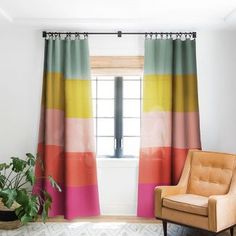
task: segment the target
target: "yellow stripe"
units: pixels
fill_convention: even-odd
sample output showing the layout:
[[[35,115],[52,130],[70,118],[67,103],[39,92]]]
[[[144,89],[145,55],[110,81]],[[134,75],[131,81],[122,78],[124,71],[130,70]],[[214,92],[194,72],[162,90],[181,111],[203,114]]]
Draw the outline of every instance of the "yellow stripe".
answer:
[[[71,79],[65,79],[62,73],[53,72],[49,72],[45,74],[46,78],[46,108],[53,109],[59,109],[65,111],[65,116],[69,118],[92,118],[92,105],[91,84],[91,80]]]
[[[166,111],[187,112],[198,111],[197,85],[197,80],[196,75],[144,75],[144,84],[143,107],[143,112],[158,111]]]
[[[51,73],[49,72],[45,74],[46,78],[45,77],[46,87],[46,108],[57,109],[64,110],[64,81],[63,74],[61,73],[53,72]]]
[[[91,118],[92,116],[92,102],[91,85],[91,81],[89,80],[65,80],[66,86],[66,117],[71,118]]]

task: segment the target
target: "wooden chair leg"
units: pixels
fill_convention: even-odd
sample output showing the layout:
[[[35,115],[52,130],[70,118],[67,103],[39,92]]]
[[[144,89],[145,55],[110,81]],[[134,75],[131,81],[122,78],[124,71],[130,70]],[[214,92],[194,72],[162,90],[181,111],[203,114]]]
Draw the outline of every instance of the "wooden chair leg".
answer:
[[[230,235],[233,236],[234,234],[234,227],[231,227],[230,230]]]
[[[162,222],[163,228],[164,236],[167,236],[167,222],[163,220]]]

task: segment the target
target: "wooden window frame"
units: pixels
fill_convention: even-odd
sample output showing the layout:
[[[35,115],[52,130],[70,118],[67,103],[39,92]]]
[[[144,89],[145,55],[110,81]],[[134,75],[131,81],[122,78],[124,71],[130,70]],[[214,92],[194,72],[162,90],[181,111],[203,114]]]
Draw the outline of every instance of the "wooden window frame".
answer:
[[[113,75],[117,76],[132,75],[142,75],[143,73],[144,61],[144,57],[142,56],[91,56],[90,58],[91,70],[92,74],[95,75]]]

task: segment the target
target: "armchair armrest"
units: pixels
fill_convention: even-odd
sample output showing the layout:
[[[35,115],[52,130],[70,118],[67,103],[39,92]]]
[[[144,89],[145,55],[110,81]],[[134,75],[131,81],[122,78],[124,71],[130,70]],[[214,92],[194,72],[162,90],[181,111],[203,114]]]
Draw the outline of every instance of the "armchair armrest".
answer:
[[[208,208],[209,226],[209,230],[212,231],[217,232],[224,229],[236,224],[236,194],[228,194],[224,195],[214,195],[209,197],[208,204]]]
[[[159,218],[161,218],[162,214],[162,199],[166,196],[181,194],[184,194],[186,191],[186,187],[184,186],[177,185],[175,186],[164,186],[156,187],[155,190],[155,216]]]

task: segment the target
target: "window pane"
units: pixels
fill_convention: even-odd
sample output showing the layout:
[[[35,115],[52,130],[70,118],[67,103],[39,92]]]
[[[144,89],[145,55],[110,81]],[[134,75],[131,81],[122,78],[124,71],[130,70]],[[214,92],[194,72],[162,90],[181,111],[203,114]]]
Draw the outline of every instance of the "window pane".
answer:
[[[126,98],[140,98],[140,81],[123,81],[123,97]]]
[[[99,81],[99,79],[97,84],[98,88],[98,91],[97,98],[114,98],[114,81]]]
[[[114,136],[114,119],[112,118],[106,119],[98,118],[97,120],[98,130],[98,134],[96,135],[101,136],[105,136],[110,135]]]
[[[140,138],[138,137],[124,137],[123,140],[124,155],[126,155],[139,156],[140,142]]]
[[[125,100],[124,98],[123,105],[123,116],[126,117],[140,117],[140,100]]]
[[[114,153],[114,139],[113,137],[109,138],[111,137],[97,137],[97,153],[98,157],[100,155],[113,155]]]
[[[96,98],[96,81],[92,80],[92,98]]]
[[[94,98],[92,102],[93,106],[93,117],[96,117],[96,100]]]
[[[140,134],[140,119],[130,118],[131,119],[124,118],[123,121],[123,135],[126,136],[126,135],[130,136],[134,135],[135,136],[139,136]]]
[[[113,117],[114,115],[114,101],[112,100],[97,100],[97,116],[100,117]]]

